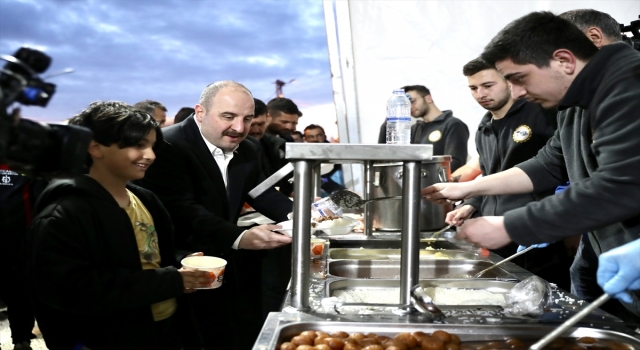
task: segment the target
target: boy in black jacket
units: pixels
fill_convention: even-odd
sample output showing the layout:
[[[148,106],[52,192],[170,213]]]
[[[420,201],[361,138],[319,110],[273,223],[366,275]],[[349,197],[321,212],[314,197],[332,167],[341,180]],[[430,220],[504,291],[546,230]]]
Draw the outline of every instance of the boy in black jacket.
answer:
[[[89,175],[71,179],[55,180],[45,189],[36,206],[36,215],[27,242],[27,271],[34,293],[36,318],[49,350],[69,350],[81,344],[91,349],[182,349],[177,334],[178,316],[184,313],[178,300],[183,293],[211,283],[207,272],[178,270],[173,244],[173,228],[169,217],[161,203],[152,192],[128,183],[130,180],[141,179],[155,158],[153,147],[162,143],[162,135],[158,124],[151,116],[120,102],[94,102],[69,123],[87,127],[95,134],[88,150]]]

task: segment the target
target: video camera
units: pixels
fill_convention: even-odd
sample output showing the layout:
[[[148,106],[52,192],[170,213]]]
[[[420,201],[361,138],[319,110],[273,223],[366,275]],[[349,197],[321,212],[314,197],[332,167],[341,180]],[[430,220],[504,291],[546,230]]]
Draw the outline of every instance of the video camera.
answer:
[[[632,46],[635,50],[640,51],[640,19],[631,22],[628,26],[621,24],[620,25],[623,41]],[[632,33],[631,38],[624,34],[628,32]],[[638,17],[640,18],[640,14]]]
[[[55,92],[56,86],[43,80],[39,75],[47,70],[51,62],[51,58],[41,51],[22,47],[11,56],[0,55],[1,59],[7,61],[6,65],[0,69],[0,169],[4,168],[28,175],[41,177],[51,177],[82,172],[86,153],[92,134],[88,129],[72,125],[45,124],[20,118],[20,109],[16,107],[9,113],[9,109],[14,102],[24,105],[31,105],[45,107]]]

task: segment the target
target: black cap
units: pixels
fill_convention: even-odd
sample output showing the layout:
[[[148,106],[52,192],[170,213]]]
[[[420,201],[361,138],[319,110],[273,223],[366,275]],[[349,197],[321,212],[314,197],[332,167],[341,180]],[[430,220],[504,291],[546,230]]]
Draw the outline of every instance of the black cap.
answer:
[[[287,98],[282,97],[278,97],[269,101],[267,105],[269,111],[273,111],[273,110],[288,114],[296,114],[301,117],[304,113],[300,112],[296,104],[291,100]]]

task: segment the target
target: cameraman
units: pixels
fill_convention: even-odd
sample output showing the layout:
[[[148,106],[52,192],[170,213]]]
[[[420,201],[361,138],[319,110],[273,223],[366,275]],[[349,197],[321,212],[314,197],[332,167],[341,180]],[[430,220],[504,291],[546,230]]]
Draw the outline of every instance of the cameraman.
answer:
[[[15,349],[30,349],[30,340],[36,337],[31,333],[34,326],[34,315],[28,295],[21,260],[25,236],[32,220],[33,207],[38,197],[46,185],[45,180],[35,180],[7,169],[0,169],[0,228],[2,228],[0,236],[0,269],[3,282],[0,286],[0,298],[6,303],[10,329]]]

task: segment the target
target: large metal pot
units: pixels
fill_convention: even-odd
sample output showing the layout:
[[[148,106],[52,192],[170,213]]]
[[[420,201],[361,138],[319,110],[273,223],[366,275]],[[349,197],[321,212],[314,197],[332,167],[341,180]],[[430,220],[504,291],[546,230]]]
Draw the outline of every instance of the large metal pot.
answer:
[[[402,196],[403,168],[402,163],[378,163],[373,165],[374,170],[373,179],[373,197]],[[373,229],[379,231],[400,231],[402,226],[402,200],[384,200],[372,203],[371,214],[373,218]],[[421,165],[421,172],[420,176],[421,188],[440,182],[446,182],[450,177],[450,156],[435,156],[429,161],[424,161]],[[451,206],[438,205],[422,199],[420,209],[420,219],[419,226],[421,231],[436,230],[445,226],[445,216],[451,210]]]

